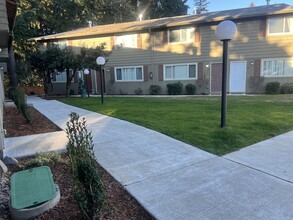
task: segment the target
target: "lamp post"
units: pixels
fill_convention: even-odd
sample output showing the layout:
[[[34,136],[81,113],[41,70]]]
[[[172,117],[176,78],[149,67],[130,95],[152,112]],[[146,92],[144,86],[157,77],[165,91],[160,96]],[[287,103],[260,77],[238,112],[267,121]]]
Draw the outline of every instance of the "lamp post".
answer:
[[[86,77],[86,80],[87,92],[89,98],[89,92],[88,79],[89,70],[88,69],[84,69],[84,73]]]
[[[100,72],[100,86],[101,100],[102,105],[103,103],[103,78],[102,69],[102,65],[106,64],[105,63],[105,58],[101,56],[97,57],[96,61],[97,65],[101,68],[99,68]]]
[[[228,42],[235,36],[237,31],[237,27],[235,23],[231,21],[227,20],[223,21],[217,26],[216,31],[216,37],[223,42],[223,52],[222,73],[222,93],[221,98],[222,96],[221,103],[221,128],[227,127],[226,126],[226,109],[227,103],[226,99],[227,93],[227,73],[228,53]]]

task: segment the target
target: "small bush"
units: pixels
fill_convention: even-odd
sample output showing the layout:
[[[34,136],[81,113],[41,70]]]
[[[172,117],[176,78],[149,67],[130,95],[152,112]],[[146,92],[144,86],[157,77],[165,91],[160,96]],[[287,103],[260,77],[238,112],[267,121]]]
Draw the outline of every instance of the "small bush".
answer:
[[[142,95],[143,93],[142,89],[140,88],[139,88],[134,91],[136,95]]]
[[[12,99],[12,100],[16,106],[18,110],[22,115],[25,119],[27,124],[31,122],[31,116],[27,108],[27,106],[25,94],[21,87],[13,87],[11,88],[9,88],[7,94],[8,98]]]
[[[181,82],[177,82],[175,83],[171,83],[167,84],[168,94],[171,95],[177,95],[181,94],[183,85]]]
[[[267,94],[278,94],[280,91],[280,83],[278,82],[270,82],[266,84],[265,90]]]
[[[161,87],[157,85],[151,85],[149,88],[149,93],[152,95],[158,95],[160,92],[161,91]]]
[[[79,115],[75,113],[70,113],[70,120],[67,124],[66,132],[68,137],[69,141],[66,147],[70,158],[71,166],[72,171],[74,179],[74,195],[86,219],[98,219],[99,216],[104,204],[104,194],[102,184],[99,175],[97,171],[97,166],[95,156],[94,157],[92,134],[88,132],[85,119],[80,120]]]
[[[62,158],[60,152],[50,152],[48,153],[37,153],[35,157],[27,161],[25,164],[26,167],[41,166],[47,165],[47,166],[51,165],[55,163],[65,163],[65,162]]]
[[[292,82],[290,83],[286,83],[281,86],[280,91],[282,94],[293,94],[293,83]]]
[[[194,95],[196,92],[196,86],[193,84],[187,84],[185,87],[185,89],[188,95]]]

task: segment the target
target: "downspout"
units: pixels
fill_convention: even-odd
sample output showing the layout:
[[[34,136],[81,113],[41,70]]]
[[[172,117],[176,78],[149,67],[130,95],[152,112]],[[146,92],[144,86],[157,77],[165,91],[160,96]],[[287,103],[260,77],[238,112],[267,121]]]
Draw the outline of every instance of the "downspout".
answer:
[[[151,68],[153,77],[152,78],[152,86],[154,83],[154,50],[155,44],[154,46],[155,41],[154,43],[154,38],[153,33],[149,27],[150,38],[152,39],[150,39],[151,47]]]

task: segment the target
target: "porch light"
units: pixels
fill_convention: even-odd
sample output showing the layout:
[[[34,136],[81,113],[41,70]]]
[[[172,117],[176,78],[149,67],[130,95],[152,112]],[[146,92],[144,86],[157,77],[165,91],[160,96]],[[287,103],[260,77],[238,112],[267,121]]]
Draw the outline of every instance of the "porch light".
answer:
[[[227,73],[228,53],[228,42],[232,39],[233,39],[236,34],[237,30],[237,27],[235,23],[231,21],[227,20],[226,21],[222,21],[217,27],[215,33],[217,38],[223,42],[223,52],[222,73],[222,93],[221,98],[221,128],[227,127],[226,126],[226,109],[227,103],[226,98],[227,94],[227,90],[226,86],[227,82]]]
[[[101,100],[102,105],[103,103],[103,78],[102,69],[102,65],[106,64],[105,63],[105,58],[101,56],[99,56],[98,58],[97,56],[96,62],[99,67],[100,75],[100,86]]]

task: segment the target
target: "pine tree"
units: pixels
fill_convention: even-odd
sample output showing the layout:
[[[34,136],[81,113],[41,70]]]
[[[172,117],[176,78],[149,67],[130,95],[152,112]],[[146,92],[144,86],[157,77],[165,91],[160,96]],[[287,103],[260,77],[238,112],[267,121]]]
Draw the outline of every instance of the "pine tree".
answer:
[[[195,0],[194,6],[195,6],[194,10],[194,14],[203,14],[208,12],[208,4],[210,3],[205,0]]]

